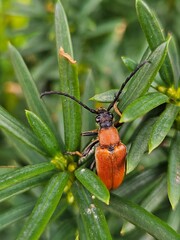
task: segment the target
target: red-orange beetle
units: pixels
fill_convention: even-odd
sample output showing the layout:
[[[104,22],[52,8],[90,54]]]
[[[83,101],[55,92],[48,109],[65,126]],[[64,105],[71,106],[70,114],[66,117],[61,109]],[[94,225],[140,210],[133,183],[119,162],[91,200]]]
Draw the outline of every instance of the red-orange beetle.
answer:
[[[83,136],[93,136],[98,135],[97,139],[96,139],[88,145],[82,153],[77,151],[69,154],[76,154],[82,157],[86,156],[94,146],[98,144],[95,150],[95,157],[97,174],[109,190],[111,189],[115,189],[120,186],[124,178],[125,172],[125,166],[126,148],[124,144],[120,140],[119,134],[116,127],[114,126],[113,119],[113,115],[110,111],[113,107],[118,114],[121,115],[119,111],[116,106],[116,104],[123,89],[127,83],[132,77],[147,61],[145,61],[138,66],[130,75],[125,81],[116,95],[114,99],[110,104],[107,109],[103,108],[96,109],[92,109],[77,99],[75,97],[63,92],[51,91],[42,93],[41,96],[55,94],[62,95],[67,97],[75,101],[83,107],[92,113],[96,114],[96,122],[99,126],[99,129],[82,133]]]
[[[115,127],[111,125],[111,126],[101,128],[98,133],[99,145],[96,149],[95,152],[96,165],[97,173],[100,178],[104,183],[108,189],[114,189],[118,187],[122,183],[125,173],[125,165],[126,149],[125,145],[121,143],[118,131]],[[106,118],[110,118],[107,120],[112,123],[112,116],[107,113],[105,113],[100,117],[105,117],[103,116],[104,114]]]

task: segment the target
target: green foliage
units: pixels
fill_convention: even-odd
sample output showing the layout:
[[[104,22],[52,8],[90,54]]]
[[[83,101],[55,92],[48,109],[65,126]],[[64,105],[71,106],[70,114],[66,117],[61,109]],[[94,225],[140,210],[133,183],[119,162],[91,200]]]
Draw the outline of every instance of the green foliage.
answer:
[[[79,169],[75,171],[75,175],[78,180],[87,188],[90,193],[91,193],[96,197],[107,204],[109,204],[109,200],[110,196],[109,192],[100,179],[91,171],[87,169],[83,168],[79,168]]]
[[[162,27],[151,7],[141,0],[136,0],[136,15],[134,5],[129,1],[99,1],[91,0],[83,2],[80,7],[79,1],[57,1],[54,7],[53,2],[32,0],[30,6],[19,4],[10,14],[19,12],[29,17],[29,23],[24,33],[32,34],[21,53],[10,43],[9,52],[14,71],[27,103],[26,110],[24,116],[24,101],[16,96],[14,103],[9,100],[12,95],[3,94],[4,100],[0,109],[0,127],[3,133],[0,152],[2,160],[0,164],[7,166],[0,169],[0,210],[0,238],[7,239],[120,239],[119,233],[121,228],[122,239],[146,239],[147,233],[157,239],[179,239],[180,219],[179,220],[180,198],[179,170],[180,162],[180,101],[178,52],[174,36],[168,37],[162,31]],[[40,89],[55,89],[66,92],[80,99],[80,90],[84,93],[84,102],[92,107],[99,102],[104,104],[111,102],[121,85],[124,77],[123,68],[119,63],[119,48],[124,55],[122,59],[126,68],[125,72],[130,74],[139,61],[149,60],[128,83],[119,99],[118,107],[122,112],[120,134],[122,141],[128,148],[125,182],[117,189],[109,192],[95,173],[88,169],[94,160],[94,153],[88,155],[87,159],[83,159],[83,166],[79,167],[77,157],[69,156],[66,151],[79,151],[92,139],[81,141],[80,131],[90,130],[85,127],[94,127],[94,121],[91,114],[83,109],[81,118],[81,107],[73,101],[63,96],[40,99]],[[17,148],[20,157],[14,150],[9,151],[3,136]],[[133,30],[137,28],[137,18],[145,36],[139,31]],[[88,66],[93,69],[97,80],[95,81],[92,73],[87,70]],[[165,5],[163,1],[156,2],[152,1],[155,7],[159,4]],[[16,43],[11,32],[9,39]],[[55,17],[55,29],[51,26]],[[56,53],[54,47],[56,37]],[[168,8],[174,8],[173,3]],[[179,21],[175,17],[173,22]],[[87,103],[89,98],[93,101]],[[85,85],[82,79],[86,79]],[[10,168],[11,164],[15,169]],[[23,225],[18,224],[23,221]]]
[[[85,234],[85,238],[90,239],[94,239],[92,238],[99,239],[112,239],[111,236],[103,211],[99,205],[96,201],[96,199],[94,200],[92,199],[92,195],[87,192],[87,191],[83,186],[78,183],[75,183],[72,190],[76,200],[82,220],[83,227],[84,229],[84,233],[79,232],[79,238],[82,238],[81,234]]]
[[[47,125],[39,118],[32,112],[26,110],[26,116],[30,125],[32,129],[39,139],[46,150],[49,154],[50,156],[54,157],[59,150],[59,146],[58,142],[55,137],[54,135]]]
[[[60,4],[56,4],[55,19],[56,41],[58,60],[59,71],[60,85],[60,91],[67,92],[72,95],[79,99],[80,97],[79,89],[79,85],[77,73],[77,64],[73,61],[71,62],[67,57],[63,56],[63,52],[68,53],[73,60],[73,54],[71,41],[69,31],[69,29],[65,13],[63,9]],[[81,119],[78,117],[81,113],[80,106],[73,101],[64,98],[62,102],[63,113],[64,121],[64,126],[65,140],[66,150],[71,151],[75,151],[79,146],[80,141],[81,123]],[[62,47],[62,53],[60,52]]]
[[[152,11],[150,9],[143,1],[139,0],[140,1],[136,1],[136,5],[137,13],[141,27],[145,34],[149,45],[149,47],[152,51],[153,50],[163,42],[166,40],[162,31],[162,28],[156,17]],[[167,53],[166,59],[165,57],[164,63],[161,68],[160,71],[161,76],[163,81],[169,85],[170,87],[174,79],[173,74],[173,67],[168,54]]]
[[[58,173],[53,176],[49,181],[44,190],[42,194],[39,198],[28,220],[25,224],[20,233],[17,239],[38,239],[41,235],[46,227],[46,226],[55,210],[63,193],[64,187],[66,186],[68,179],[68,174],[66,173]]]
[[[133,223],[136,223],[136,226],[140,226],[143,229],[148,232],[157,239],[167,239],[165,240],[172,239],[177,239],[179,238],[179,234],[178,234],[174,231],[164,222],[158,218],[137,205],[127,200],[125,201],[119,197],[117,196],[113,196],[112,194],[111,201],[112,201],[108,209],[118,216],[122,216],[127,220]],[[155,228],[154,224],[155,222],[156,226]]]
[[[151,110],[164,103],[168,101],[168,97],[166,95],[159,93],[151,93],[144,95],[137,99],[130,104],[128,106],[124,111],[123,113],[120,121],[123,122],[127,122],[132,121],[137,118],[144,115]]]

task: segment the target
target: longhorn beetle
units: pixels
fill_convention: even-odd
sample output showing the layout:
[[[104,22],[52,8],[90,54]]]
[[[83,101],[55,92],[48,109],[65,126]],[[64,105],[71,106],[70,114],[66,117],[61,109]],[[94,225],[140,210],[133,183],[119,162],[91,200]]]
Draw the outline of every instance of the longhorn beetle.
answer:
[[[116,113],[121,117],[121,114],[117,107],[117,103],[120,95],[122,91],[128,82],[144,64],[149,61],[146,61],[137,66],[137,67],[126,79],[122,85],[120,89],[115,96],[114,100],[110,103],[106,110],[105,108],[92,109],[77,99],[75,97],[63,92],[53,91],[45,92],[41,94],[41,98],[42,96],[55,94],[62,95],[71,99],[76,102],[84,108],[92,113],[97,115],[95,119],[97,124],[99,125],[99,129],[91,131],[83,132],[81,136],[93,136],[98,135],[97,139],[96,139],[89,144],[82,153],[77,151],[69,154],[75,155],[79,155],[81,157],[85,157],[95,145],[99,143],[95,150],[95,157],[97,174],[109,190],[111,189],[115,189],[120,186],[123,180],[125,173],[125,168],[126,146],[121,142],[117,127],[113,122],[113,115],[110,111],[113,107]]]

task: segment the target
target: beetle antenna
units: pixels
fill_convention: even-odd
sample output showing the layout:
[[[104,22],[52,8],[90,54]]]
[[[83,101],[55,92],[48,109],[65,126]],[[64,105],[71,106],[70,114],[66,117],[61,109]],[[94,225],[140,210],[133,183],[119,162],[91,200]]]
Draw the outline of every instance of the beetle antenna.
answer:
[[[92,109],[90,108],[79,100],[75,98],[75,97],[63,92],[55,91],[46,91],[48,92],[41,93],[40,98],[41,98],[47,95],[55,95],[53,94],[61,95],[65,96],[73,100],[83,107],[84,108],[92,113],[97,114],[99,114],[97,113],[99,112],[94,109]]]
[[[124,88],[129,81],[136,73],[137,71],[138,73],[139,69],[147,63],[150,63],[150,61],[145,61],[143,62],[137,66],[133,72],[128,76],[122,85],[120,89],[116,95],[114,99],[110,104],[107,109],[107,111],[111,111],[110,110],[118,100],[120,95],[122,92]]]

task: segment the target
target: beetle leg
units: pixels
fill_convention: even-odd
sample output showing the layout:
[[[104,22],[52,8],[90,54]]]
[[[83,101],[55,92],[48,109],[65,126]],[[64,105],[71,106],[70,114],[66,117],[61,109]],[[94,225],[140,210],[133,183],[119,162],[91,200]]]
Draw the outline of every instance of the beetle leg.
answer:
[[[113,107],[115,112],[118,113],[116,114],[120,116],[120,119],[122,115],[120,111],[117,106],[117,102],[116,102]],[[124,123],[121,123],[118,121],[117,120],[114,124],[114,125],[117,129],[119,127]]]
[[[79,159],[78,164],[80,165],[84,163],[86,161],[85,158],[90,152],[94,146],[95,145],[99,142],[99,139],[95,139],[97,140],[92,141],[84,150],[82,154],[82,157]]]
[[[123,123],[120,123],[119,121],[115,121],[117,122],[114,122],[114,126],[117,128],[121,126]]]
[[[75,152],[67,152],[64,154],[71,155],[78,155],[79,157],[83,157],[83,154],[82,153],[78,151],[73,151]]]
[[[117,106],[117,102],[115,102],[115,104],[113,106],[114,109],[117,114],[121,117],[122,115],[120,111]]]
[[[90,143],[84,150],[82,153],[78,151],[70,152],[66,152],[66,154],[73,155],[77,155],[82,158],[83,157],[87,156],[89,152],[90,152],[94,145],[98,143],[99,141],[99,139],[96,139]]]
[[[94,146],[95,145],[99,142],[99,139],[96,139],[90,143],[84,150],[82,154],[83,157],[87,156],[88,154]]]
[[[84,132],[81,133],[82,136],[97,136],[98,132],[98,129],[93,130]]]
[[[95,160],[91,163],[90,168],[92,170],[93,170],[95,166],[96,162]]]

